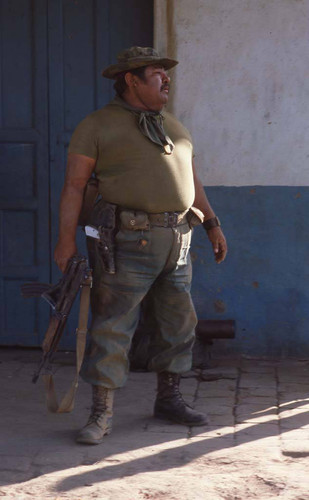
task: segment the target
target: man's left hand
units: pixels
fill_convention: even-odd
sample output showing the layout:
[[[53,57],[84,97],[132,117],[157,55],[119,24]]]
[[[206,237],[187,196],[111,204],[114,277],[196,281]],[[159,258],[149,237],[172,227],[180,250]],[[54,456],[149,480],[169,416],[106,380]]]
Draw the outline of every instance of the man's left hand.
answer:
[[[219,263],[223,262],[226,256],[227,252],[227,245],[226,240],[220,227],[215,227],[207,231],[207,234],[210,241],[213,247],[216,262]]]

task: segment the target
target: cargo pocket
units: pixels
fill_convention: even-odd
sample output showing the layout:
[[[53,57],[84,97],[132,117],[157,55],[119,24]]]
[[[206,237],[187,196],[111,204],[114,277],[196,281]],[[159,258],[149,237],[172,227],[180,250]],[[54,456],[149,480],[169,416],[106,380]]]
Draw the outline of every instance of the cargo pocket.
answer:
[[[128,252],[142,252],[147,249],[148,249],[150,241],[150,231],[138,230],[133,230],[122,228],[120,228],[115,237],[116,249],[117,252],[120,253],[123,251]]]

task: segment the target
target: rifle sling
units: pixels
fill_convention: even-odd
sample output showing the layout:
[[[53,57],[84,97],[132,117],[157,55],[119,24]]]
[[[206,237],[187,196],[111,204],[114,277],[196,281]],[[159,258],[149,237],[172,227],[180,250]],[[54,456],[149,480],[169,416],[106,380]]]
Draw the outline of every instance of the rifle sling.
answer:
[[[90,299],[91,275],[82,285],[80,300],[80,305],[78,327],[76,331],[76,368],[75,377],[69,390],[64,396],[59,405],[56,393],[52,374],[44,374],[43,377],[46,393],[46,401],[48,410],[53,413],[65,413],[73,411],[75,396],[78,386],[79,374],[84,356],[86,341],[89,306]]]
[[[52,316],[49,323],[48,328],[43,341],[42,348],[44,353],[48,352],[49,349],[54,337],[55,333],[56,332],[58,328],[60,323],[60,319],[55,316]]]

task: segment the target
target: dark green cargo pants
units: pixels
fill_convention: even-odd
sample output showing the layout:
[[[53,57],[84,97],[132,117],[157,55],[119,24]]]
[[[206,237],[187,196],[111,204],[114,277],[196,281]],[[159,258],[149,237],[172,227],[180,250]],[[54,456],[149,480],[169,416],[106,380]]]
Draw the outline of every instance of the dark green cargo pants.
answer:
[[[123,386],[126,380],[129,368],[128,355],[132,338],[140,317],[141,302],[147,294],[152,306],[152,312],[155,319],[155,333],[151,343],[149,368],[154,371],[167,371],[178,373],[190,370],[192,359],[191,352],[197,320],[190,295],[191,275],[191,264],[189,252],[191,237],[191,230],[186,222],[176,227],[151,227],[149,231],[135,231],[128,229],[121,229],[116,235],[116,275],[110,275],[104,272],[99,258],[96,259],[94,271],[94,286],[92,292],[92,312],[91,339],[82,370],[82,378],[89,383],[113,389]]]

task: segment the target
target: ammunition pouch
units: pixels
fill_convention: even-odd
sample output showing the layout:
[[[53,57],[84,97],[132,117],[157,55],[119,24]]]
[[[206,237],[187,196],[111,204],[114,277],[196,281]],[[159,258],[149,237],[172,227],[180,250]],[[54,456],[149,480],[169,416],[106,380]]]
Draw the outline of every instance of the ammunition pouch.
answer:
[[[202,224],[204,220],[204,216],[202,212],[197,208],[193,206],[189,209],[189,210],[186,217],[187,217],[187,221],[191,229],[196,226]]]
[[[149,218],[147,213],[142,211],[136,211],[124,209],[120,209],[119,217],[120,227],[122,229],[129,229],[134,231],[149,230],[150,225]]]

